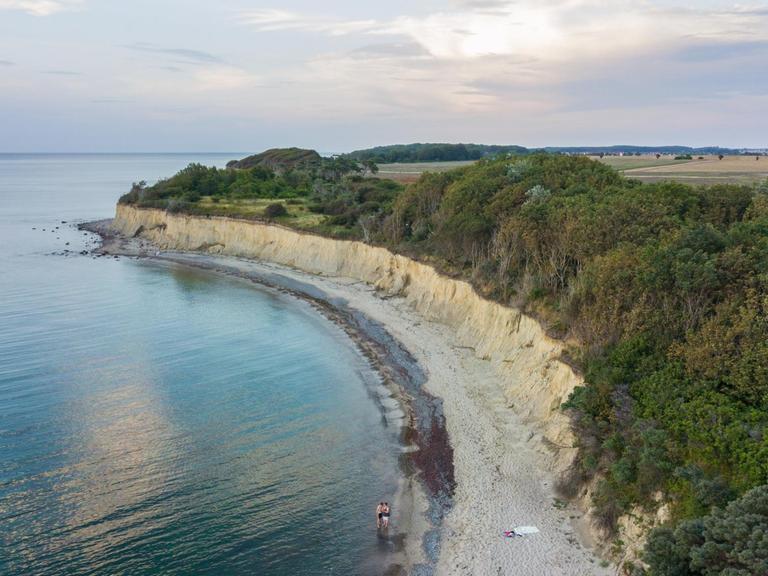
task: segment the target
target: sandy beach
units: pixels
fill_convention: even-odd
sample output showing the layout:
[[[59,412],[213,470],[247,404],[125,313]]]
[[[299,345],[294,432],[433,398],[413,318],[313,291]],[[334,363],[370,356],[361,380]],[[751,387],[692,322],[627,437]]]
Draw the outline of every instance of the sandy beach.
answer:
[[[442,400],[446,426],[452,448],[456,487],[452,505],[441,525],[441,543],[435,573],[441,575],[589,575],[612,574],[614,569],[605,566],[589,547],[577,525],[582,515],[577,509],[558,500],[554,487],[553,456],[539,432],[509,405],[492,363],[477,357],[473,351],[457,342],[455,330],[420,316],[404,298],[380,295],[371,285],[349,278],[316,275],[266,262],[210,254],[156,250],[144,240],[130,240],[142,243],[141,252],[153,258],[216,270],[226,269],[246,277],[279,276],[289,283],[309,285],[378,323],[414,357],[425,373],[424,389]],[[520,525],[535,525],[541,532],[522,538],[504,539],[502,532]],[[137,247],[128,248],[113,241],[103,247],[108,253],[136,254]],[[413,558],[422,555],[413,539],[405,545]]]

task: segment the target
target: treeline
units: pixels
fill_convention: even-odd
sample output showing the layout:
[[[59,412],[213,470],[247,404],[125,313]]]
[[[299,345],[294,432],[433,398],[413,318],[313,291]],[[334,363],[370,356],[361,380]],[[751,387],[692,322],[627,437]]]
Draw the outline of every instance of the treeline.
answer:
[[[452,161],[470,161],[493,158],[502,155],[524,155],[539,152],[545,152],[580,155],[657,154],[693,155],[710,154],[734,155],[741,153],[737,150],[718,147],[705,147],[695,148],[684,146],[644,146],[620,145],[589,147],[549,147],[542,149],[529,149],[522,146],[510,145],[447,144],[445,143],[416,143],[416,144],[381,146],[352,152],[342,156],[358,160],[372,160],[378,163],[406,163]]]
[[[507,145],[450,144],[442,143],[414,143],[416,144],[382,146],[356,151],[343,155],[358,161],[371,160],[377,163],[403,163],[453,161],[471,161],[503,154],[524,154],[529,151],[522,146]]]
[[[623,145],[613,145],[609,146],[583,146],[561,147],[545,147],[542,151],[558,153],[581,154],[595,155],[600,154],[632,154],[636,155],[649,154],[683,155],[687,154],[692,155],[735,155],[740,154],[739,150],[715,146],[701,147],[694,148],[694,147],[674,145],[669,146],[645,146]]]

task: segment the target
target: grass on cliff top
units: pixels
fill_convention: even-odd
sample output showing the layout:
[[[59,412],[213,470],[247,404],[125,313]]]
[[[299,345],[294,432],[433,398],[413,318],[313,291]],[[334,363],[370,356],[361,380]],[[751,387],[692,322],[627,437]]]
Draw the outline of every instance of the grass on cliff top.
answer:
[[[210,196],[203,198],[195,205],[196,211],[212,215],[244,218],[249,219],[267,219],[265,213],[267,206],[274,204],[281,204],[287,209],[287,215],[272,220],[289,223],[292,227],[308,228],[320,225],[325,220],[325,215],[309,212],[305,199],[299,198],[287,200],[279,199],[222,199],[217,202]]]
[[[330,223],[330,216],[311,212],[305,198],[281,199],[241,199],[215,202],[212,196],[202,198],[190,208],[187,212],[209,216],[217,216],[255,220],[266,220],[289,227],[305,231],[341,239],[357,239],[357,235],[347,227]],[[273,204],[282,204],[288,213],[284,216],[269,218],[266,214],[267,207]]]
[[[471,160],[467,161],[418,162],[416,163],[399,163],[379,164],[377,176],[381,178],[385,178],[404,183],[408,183],[417,181],[421,175],[427,172],[445,172],[456,168],[471,165],[477,161]]]

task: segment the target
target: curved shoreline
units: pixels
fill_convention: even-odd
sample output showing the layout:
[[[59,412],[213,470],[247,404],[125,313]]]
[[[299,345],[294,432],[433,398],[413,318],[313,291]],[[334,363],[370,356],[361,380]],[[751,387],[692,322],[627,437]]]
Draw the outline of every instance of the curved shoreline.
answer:
[[[321,315],[341,328],[377,372],[404,414],[399,436],[403,451],[400,460],[402,479],[393,500],[396,511],[395,533],[388,537],[394,545],[393,561],[383,573],[388,576],[411,573],[428,576],[434,573],[439,552],[442,520],[451,506],[454,487],[453,456],[445,427],[441,401],[424,390],[425,374],[418,362],[382,325],[349,306],[343,298],[332,297],[315,285],[283,275],[277,268],[270,270],[251,261],[209,256],[201,253],[154,252],[154,247],[144,242],[114,234],[108,227],[109,220],[83,223],[77,228],[100,235],[102,243],[95,251],[104,255],[117,255],[145,259],[166,264],[176,264],[249,281],[308,303]],[[374,399],[384,415],[388,409],[378,397]]]
[[[536,322],[514,310],[480,299],[466,283],[441,277],[429,267],[377,248],[352,242],[334,241],[264,224],[218,218],[209,219],[165,214],[158,211],[128,211],[118,212],[119,228],[125,233],[156,241],[164,249],[182,248],[184,257],[218,259],[261,266],[315,286],[380,324],[415,357],[427,372],[426,390],[443,400],[447,429],[453,447],[457,486],[452,509],[445,518],[436,574],[532,574],[596,575],[612,573],[593,553],[581,527],[582,512],[559,501],[554,489],[554,477],[573,449],[562,441],[557,449],[552,441],[569,435],[558,409],[560,397],[580,381],[558,358],[560,345],[546,336]],[[536,524],[542,532],[534,537],[506,541],[500,531],[520,524]],[[232,260],[233,255],[257,260]],[[283,264],[259,264],[265,260]]]

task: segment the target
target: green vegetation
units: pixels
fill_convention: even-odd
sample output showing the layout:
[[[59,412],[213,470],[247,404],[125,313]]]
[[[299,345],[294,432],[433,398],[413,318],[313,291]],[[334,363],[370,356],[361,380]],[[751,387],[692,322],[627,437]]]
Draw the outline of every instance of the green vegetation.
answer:
[[[138,185],[120,201],[204,213],[218,206],[267,201],[259,210],[279,198],[288,210],[278,221],[336,236],[362,239],[429,262],[451,275],[465,277],[486,297],[520,307],[537,316],[554,333],[576,343],[569,356],[585,373],[585,385],[575,391],[563,408],[571,414],[580,456],[561,488],[574,494],[586,483],[596,479],[595,504],[606,529],[614,528],[618,517],[637,505],[652,511],[661,502],[669,503],[678,530],[657,532],[651,542],[651,574],[713,574],[721,572],[669,572],[664,554],[695,557],[717,540],[735,504],[725,513],[711,511],[768,482],[768,182],[760,186],[724,185],[696,187],[675,183],[644,184],[621,176],[612,168],[586,158],[543,154],[488,160],[443,173],[428,173],[406,188],[389,181],[361,177],[363,168],[347,159],[332,159],[309,171],[290,171],[277,175],[259,166],[246,170],[216,170],[194,165],[151,188]],[[701,526],[696,540],[688,540],[690,526]],[[298,207],[315,220],[303,222]],[[743,497],[748,504],[762,490]]]
[[[477,160],[483,158],[509,154],[524,154],[529,151],[522,146],[505,145],[450,144],[439,143],[415,143],[417,144],[382,146],[351,152],[345,156],[357,161],[372,160],[378,163],[411,163]]]
[[[718,508],[705,517],[680,523],[675,529],[669,528],[658,529],[651,536],[645,550],[645,559],[655,576],[747,576],[768,574],[768,486],[761,486],[750,491],[723,509]]]
[[[264,214],[266,218],[272,219],[288,215],[288,212],[284,204],[280,203],[273,203],[266,206],[264,210]]]
[[[521,155],[537,152],[544,152],[581,155],[598,155],[602,157],[608,155],[622,155],[663,154],[667,155],[722,154],[728,155],[739,154],[738,150],[715,147],[692,148],[684,146],[655,146],[647,147],[641,146],[621,145],[594,147],[549,147],[537,150],[514,145],[492,145],[429,143],[417,143],[415,144],[381,146],[352,152],[345,155],[356,160],[372,159],[378,163],[407,163],[476,160],[510,154]]]
[[[227,170],[192,164],[171,177],[148,187],[145,182],[135,183],[129,193],[120,198],[120,202],[141,207],[203,215],[275,220],[287,225],[341,238],[357,237],[366,233],[366,223],[390,212],[393,201],[403,188],[396,182],[364,176],[377,172],[377,166],[371,161],[358,163],[346,158],[321,158],[314,152],[295,149],[269,151],[238,162],[229,162]]]
[[[419,176],[426,172],[442,172],[473,164],[475,161],[469,160],[467,161],[450,161],[432,162],[408,163],[378,164],[380,174],[397,176],[402,174]]]
[[[321,164],[322,160],[317,151],[297,148],[287,148],[285,149],[271,149],[261,153],[247,157],[241,160],[228,162],[227,168],[251,169],[258,166],[268,168],[274,171],[281,172],[286,170],[303,169],[310,169]]]

